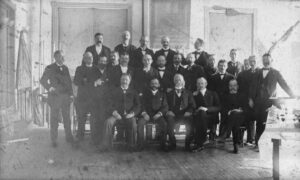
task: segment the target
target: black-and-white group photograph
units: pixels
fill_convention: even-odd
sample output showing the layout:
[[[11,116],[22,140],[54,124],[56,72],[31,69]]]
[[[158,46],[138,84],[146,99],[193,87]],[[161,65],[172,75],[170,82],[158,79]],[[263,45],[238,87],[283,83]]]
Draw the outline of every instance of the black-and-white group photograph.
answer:
[[[77,0],[0,0],[0,179],[144,179],[289,179],[293,180],[300,179],[300,66],[300,0]]]

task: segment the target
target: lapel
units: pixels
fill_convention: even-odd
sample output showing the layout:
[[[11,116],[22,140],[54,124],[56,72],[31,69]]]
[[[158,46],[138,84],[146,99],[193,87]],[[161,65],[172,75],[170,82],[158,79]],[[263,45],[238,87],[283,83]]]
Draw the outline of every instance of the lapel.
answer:
[[[95,46],[94,44],[92,49],[95,55],[98,55],[96,56],[100,55],[103,49],[103,46],[102,48],[99,55],[96,50],[96,44]]]

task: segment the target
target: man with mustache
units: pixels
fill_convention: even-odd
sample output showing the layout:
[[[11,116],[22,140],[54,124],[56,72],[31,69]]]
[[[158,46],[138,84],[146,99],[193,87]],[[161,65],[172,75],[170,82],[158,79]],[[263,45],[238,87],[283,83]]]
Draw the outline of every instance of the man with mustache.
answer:
[[[166,68],[166,57],[163,55],[159,55],[157,59],[156,65],[159,75],[158,80],[159,78],[160,84],[160,89],[164,92],[170,92],[174,86],[172,80],[173,82],[173,76],[171,72]]]
[[[172,150],[176,149],[176,140],[174,132],[175,124],[175,123],[182,122],[186,125],[186,130],[185,149],[190,152],[190,146],[192,138],[192,134],[191,127],[193,117],[192,116],[193,112],[195,108],[195,104],[194,99],[192,93],[184,88],[185,86],[185,82],[184,77],[180,74],[176,74],[174,77],[174,82],[175,86],[174,88],[171,92],[167,93],[167,100],[169,107],[168,111],[166,114],[166,118],[168,127],[168,131],[170,142],[170,150]]]
[[[259,148],[258,144],[259,140],[265,129],[268,115],[269,108],[274,104],[270,98],[276,96],[276,87],[278,83],[284,91],[291,97],[296,97],[284,79],[279,71],[271,67],[272,58],[270,54],[267,53],[262,56],[263,68],[258,70],[257,74],[251,84],[249,94],[249,106],[254,108],[254,112],[256,117],[256,126],[255,145],[254,150],[259,152]]]
[[[193,92],[197,89],[196,84],[198,78],[202,77],[206,78],[206,76],[203,67],[199,65],[195,64],[195,58],[193,54],[191,53],[189,54],[188,54],[186,59],[188,64],[186,73],[185,77],[186,83],[186,89],[191,90],[189,91]]]
[[[171,66],[173,63],[173,57],[176,53],[175,51],[171,49],[169,45],[170,41],[170,38],[167,36],[163,36],[161,40],[162,47],[163,48],[155,52],[154,57],[154,64],[152,65],[156,66],[155,62],[156,62],[158,57],[162,55],[165,56],[166,60],[166,67]]]
[[[160,86],[159,80],[156,78],[154,78],[149,82],[150,86],[144,92],[142,96],[142,105],[143,109],[141,115],[141,117],[138,122],[138,144],[141,150],[142,149],[144,148],[144,127],[146,123],[150,121],[158,124],[161,131],[160,138],[160,146],[162,150],[167,151],[166,140],[167,124],[165,118],[166,113],[168,110],[168,106],[166,97],[165,93],[159,90]]]
[[[150,40],[148,36],[145,36],[143,35],[140,40],[140,47],[135,50],[134,52],[134,56],[132,60],[130,61],[129,65],[134,68],[137,69],[139,69],[143,67],[143,57],[147,54],[151,56],[152,59],[154,57],[154,53],[152,49],[149,48],[149,44]]]
[[[124,31],[122,34],[122,43],[118,45],[113,49],[119,53],[119,55],[120,55],[125,53],[129,55],[129,60],[132,61],[133,61],[134,57],[134,52],[136,49],[136,47],[135,46],[131,44],[130,39],[131,39],[131,35],[129,31]],[[133,63],[129,62],[130,65]]]
[[[100,56],[106,56],[108,58],[110,55],[110,48],[107,48],[109,47],[103,45],[103,43],[104,37],[102,33],[96,33],[94,36],[94,38],[95,44],[86,48],[85,52],[91,52],[93,56],[93,65],[97,65]]]

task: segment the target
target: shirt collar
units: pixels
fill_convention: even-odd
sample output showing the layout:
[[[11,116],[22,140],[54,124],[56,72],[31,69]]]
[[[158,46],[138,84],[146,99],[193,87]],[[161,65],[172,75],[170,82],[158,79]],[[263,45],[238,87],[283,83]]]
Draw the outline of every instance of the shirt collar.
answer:
[[[204,96],[207,90],[206,88],[201,90],[200,91],[203,96]]]
[[[155,95],[157,95],[155,94],[159,91],[157,90],[151,90],[152,94]]]
[[[64,64],[61,65],[57,63],[55,64],[59,67],[62,67],[63,65]]]

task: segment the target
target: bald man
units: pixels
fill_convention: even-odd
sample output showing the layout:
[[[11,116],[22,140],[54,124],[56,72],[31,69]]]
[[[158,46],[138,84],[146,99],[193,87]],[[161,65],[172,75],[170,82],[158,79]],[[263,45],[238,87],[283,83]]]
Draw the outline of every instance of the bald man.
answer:
[[[173,56],[177,53],[174,50],[170,49],[169,42],[170,44],[170,38],[167,36],[163,36],[161,40],[162,47],[163,48],[155,52],[154,58],[155,64],[154,62],[154,66],[156,66],[156,61],[158,57],[162,55],[165,56],[166,60],[166,66],[169,67],[167,66],[172,66],[173,62]]]
[[[124,31],[122,34],[122,43],[118,45],[113,49],[119,53],[119,55],[126,53],[129,54],[129,63],[134,57],[134,52],[136,49],[136,47],[130,43],[131,35],[129,31]]]
[[[201,78],[198,78],[196,83],[197,89],[193,94],[195,100],[196,106],[196,108],[194,118],[194,122],[193,122],[195,130],[195,137],[196,145],[197,146],[192,149],[193,152],[197,152],[203,150],[203,145],[206,140],[207,136],[207,129],[210,129],[210,133],[209,136],[210,140],[214,140],[215,138],[216,130],[216,126],[218,122],[218,114],[221,110],[221,106],[219,98],[216,92],[212,91],[206,89],[207,85],[207,80],[203,77],[199,77]]]
[[[149,48],[149,43],[150,41],[149,36],[142,36],[140,40],[140,47],[135,50],[133,58],[129,63],[130,66],[136,69],[138,69],[143,67],[143,56],[147,54],[151,56],[152,58],[154,57],[154,53],[152,49]]]
[[[64,53],[60,50],[56,50],[54,56],[55,62],[47,66],[40,80],[41,85],[47,90],[48,94],[48,101],[47,101],[49,105],[51,110],[50,115],[50,126],[51,142],[53,147],[57,147],[58,125],[60,118],[59,113],[61,110],[65,131],[66,142],[73,143],[73,137],[71,131],[70,108],[70,103],[73,99],[73,94],[72,83],[68,68],[68,67],[64,65]]]
[[[78,128],[76,136],[79,141],[83,140],[84,136],[86,119],[87,118],[87,114],[90,113],[91,115],[91,128],[92,138],[94,143],[97,144],[95,136],[94,123],[95,116],[93,112],[94,100],[96,97],[95,84],[94,84],[96,80],[100,78],[100,75],[96,66],[93,66],[93,57],[92,53],[88,52],[86,52],[83,56],[83,63],[82,65],[77,67],[75,72],[74,83],[78,88],[78,92],[75,101],[76,113],[77,111]]]

